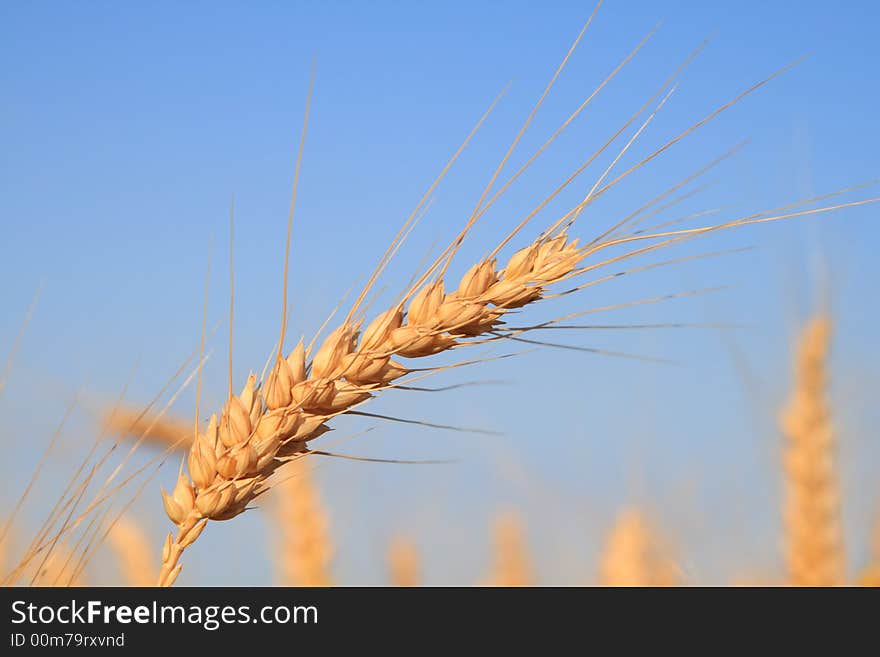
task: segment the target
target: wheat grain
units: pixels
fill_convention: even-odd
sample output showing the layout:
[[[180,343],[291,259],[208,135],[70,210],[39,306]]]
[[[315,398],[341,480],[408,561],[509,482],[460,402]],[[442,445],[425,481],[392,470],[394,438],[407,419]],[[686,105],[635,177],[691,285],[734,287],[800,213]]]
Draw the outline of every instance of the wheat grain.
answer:
[[[407,538],[398,536],[391,542],[388,552],[388,561],[389,579],[392,586],[401,587],[414,587],[420,584],[421,567],[418,550],[413,542]]]
[[[790,400],[780,416],[780,425],[785,438],[784,454],[785,488],[784,522],[785,526],[785,554],[789,583],[794,585],[827,586],[842,584],[844,579],[844,556],[839,514],[839,492],[835,460],[834,437],[826,391],[828,376],[828,353],[832,328],[830,318],[823,313],[811,319],[803,329],[798,341],[794,361],[794,386]]]
[[[128,517],[124,516],[116,521],[110,531],[107,538],[110,547],[116,555],[125,584],[129,586],[145,587],[154,586],[157,568],[153,556],[153,552],[145,534],[139,525]]]

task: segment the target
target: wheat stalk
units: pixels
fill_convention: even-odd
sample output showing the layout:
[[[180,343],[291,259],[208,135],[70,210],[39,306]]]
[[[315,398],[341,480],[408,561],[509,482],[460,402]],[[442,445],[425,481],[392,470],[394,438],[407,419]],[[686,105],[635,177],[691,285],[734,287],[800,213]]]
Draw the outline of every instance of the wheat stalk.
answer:
[[[601,559],[599,580],[602,585],[611,586],[672,586],[678,584],[678,570],[672,560],[666,556],[660,543],[642,514],[634,509],[627,509],[620,513],[607,539]]]
[[[414,587],[420,584],[421,567],[418,550],[413,542],[407,538],[399,536],[392,540],[389,546],[387,559],[388,563],[389,579],[392,586],[401,587]]]
[[[794,385],[790,400],[780,416],[780,423],[784,438],[785,501],[784,516],[786,544],[785,553],[789,582],[794,585],[827,586],[843,584],[844,578],[844,556],[839,514],[839,492],[835,460],[834,437],[826,391],[828,376],[828,355],[832,326],[828,316],[820,313],[806,324],[798,340],[794,361]]]
[[[280,538],[277,560],[281,583],[287,586],[331,586],[332,580],[329,567],[333,556],[333,549],[329,534],[329,521],[310,471],[303,460],[297,460],[285,473],[285,478],[274,487],[274,510],[275,522]]]
[[[535,578],[525,542],[523,524],[521,518],[515,512],[507,512],[497,516],[493,522],[492,528],[493,548],[493,562],[490,574],[488,578],[488,584],[494,586],[511,587],[532,586],[535,582]]]
[[[122,516],[113,525],[107,537],[108,544],[115,554],[126,585],[130,586],[145,587],[154,586],[156,577],[156,566],[154,562],[153,553],[146,535],[138,524],[126,516]]]
[[[178,575],[180,554],[199,536],[208,520],[228,520],[243,512],[249,503],[268,488],[267,480],[282,464],[307,451],[307,443],[329,430],[325,422],[358,406],[382,390],[395,386],[394,381],[413,371],[393,357],[419,358],[438,354],[497,331],[504,314],[540,299],[546,287],[569,277],[588,252],[562,230],[556,236],[541,238],[515,253],[500,271],[494,258],[474,265],[462,278],[455,291],[447,293],[442,278],[427,282],[415,293],[405,310],[403,302],[382,313],[361,332],[361,321],[348,320],[328,335],[307,365],[307,350],[301,340],[286,358],[278,357],[265,385],[260,386],[252,373],[240,395],[229,398],[220,416],[212,415],[206,429],[195,438],[188,459],[189,477],[181,474],[171,494],[162,492],[167,515],[178,527],[177,536],[168,535],[163,551],[159,584],[170,585]]]

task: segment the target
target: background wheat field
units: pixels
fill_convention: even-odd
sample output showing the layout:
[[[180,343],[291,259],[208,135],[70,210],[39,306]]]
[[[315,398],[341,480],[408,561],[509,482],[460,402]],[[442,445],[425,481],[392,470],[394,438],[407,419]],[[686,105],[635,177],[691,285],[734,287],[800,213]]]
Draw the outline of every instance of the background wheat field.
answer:
[[[159,392],[167,420],[191,429],[197,389],[193,360],[167,390],[169,378],[199,347],[205,309],[207,339],[199,405],[202,416],[222,407],[227,397],[231,245],[235,256],[232,379],[237,393],[252,369],[258,374],[278,337],[288,208],[310,71],[315,71],[290,249],[288,348],[312,336],[340,303],[343,315],[408,214],[488,105],[510,83],[509,89],[435,192],[425,214],[374,289],[373,314],[384,308],[465,223],[493,171],[590,13],[593,3],[149,3],[7,3],[0,21],[0,181],[0,299],[0,427],[3,518],[11,516],[49,444],[47,459],[2,542],[4,574],[16,565],[96,437],[102,451],[128,431],[101,427],[116,402],[138,414]],[[871,583],[880,562],[880,356],[876,334],[878,205],[868,205],[710,234],[637,263],[726,251],[616,279],[516,314],[513,324],[697,290],[712,291],[590,314],[592,328],[537,336],[578,350],[515,343],[472,347],[464,358],[518,355],[444,372],[421,384],[452,390],[390,392],[369,403],[369,413],[474,431],[454,430],[364,416],[338,417],[314,446],[349,456],[438,463],[375,463],[314,455],[286,468],[286,479],[239,518],[212,524],[186,553],[180,585],[710,584]],[[518,168],[662,19],[661,27],[473,229],[448,270],[455,281],[629,117],[706,37],[712,39],[682,74],[677,87],[614,169],[624,170],[740,92],[806,53],[806,58],[614,187],[580,217],[572,234],[587,241],[740,142],[749,144],[656,207],[647,225],[688,218],[687,226],[715,224],[878,178],[877,5],[855,0],[837,8],[818,2],[606,2],[513,153],[501,181]],[[93,545],[86,569],[75,578],[46,573],[28,583],[151,584],[169,523],[158,488],[173,489],[182,452],[171,453],[154,473],[173,425],[157,425],[124,467],[145,471],[107,504],[124,519]],[[626,136],[551,204],[525,242],[582,198],[625,142]],[[95,477],[106,477],[133,444],[129,434]],[[59,544],[56,562],[76,563],[85,545]],[[863,188],[826,204],[877,197],[877,188]],[[235,231],[230,245],[229,213],[234,196]]]

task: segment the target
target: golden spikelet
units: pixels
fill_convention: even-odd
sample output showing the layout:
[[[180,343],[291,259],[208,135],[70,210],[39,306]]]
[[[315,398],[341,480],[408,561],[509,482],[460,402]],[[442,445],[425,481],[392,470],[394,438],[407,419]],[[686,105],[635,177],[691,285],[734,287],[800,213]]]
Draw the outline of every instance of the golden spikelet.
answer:
[[[108,535],[108,543],[117,558],[126,586],[149,587],[154,585],[158,571],[158,566],[154,562],[151,546],[144,532],[137,523],[126,517],[121,517],[116,522]]]
[[[388,554],[388,563],[390,582],[392,586],[401,587],[411,587],[418,586],[420,582],[420,572],[421,566],[418,552],[416,547],[412,541],[404,537],[397,537],[390,543]]]
[[[628,509],[620,513],[606,542],[600,565],[600,584],[608,586],[673,586],[679,583],[678,571],[673,560],[666,556],[660,543],[642,514],[634,509]]]
[[[278,483],[274,496],[275,525],[278,529],[280,540],[278,552],[278,567],[281,584],[288,586],[331,586],[330,565],[333,555],[333,548],[329,534],[329,520],[310,471],[311,464],[301,458],[292,462],[283,472],[284,479]]]
[[[492,529],[494,553],[494,561],[488,584],[494,586],[512,587],[533,585],[535,580],[533,570],[525,543],[523,524],[521,518],[516,513],[508,512],[496,517]]]
[[[827,361],[832,327],[828,315],[820,314],[811,319],[803,329],[796,348],[794,367],[794,387],[790,400],[780,416],[780,425],[785,438],[784,455],[785,487],[784,518],[786,543],[785,547],[788,581],[792,585],[815,586],[841,585],[844,580],[844,556],[839,514],[839,497],[830,409],[826,394],[828,371]]]

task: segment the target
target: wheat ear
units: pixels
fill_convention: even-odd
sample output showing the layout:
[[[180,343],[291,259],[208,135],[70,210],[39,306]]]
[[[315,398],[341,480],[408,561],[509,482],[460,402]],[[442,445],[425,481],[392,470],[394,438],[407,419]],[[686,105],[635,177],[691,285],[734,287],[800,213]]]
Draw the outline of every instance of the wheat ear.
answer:
[[[400,536],[391,541],[388,552],[388,563],[389,579],[392,586],[401,587],[414,587],[420,584],[421,567],[418,550],[415,545],[410,539]]]
[[[249,503],[268,488],[267,480],[282,464],[307,451],[306,443],[329,430],[325,422],[358,406],[412,371],[393,357],[418,358],[435,355],[496,331],[504,314],[540,299],[546,287],[570,276],[589,252],[563,231],[552,237],[540,238],[512,255],[504,268],[499,270],[495,259],[481,261],[466,272],[455,290],[447,294],[442,278],[422,284],[405,309],[403,303],[384,311],[361,332],[361,321],[348,321],[330,333],[307,364],[307,350],[301,340],[286,358],[279,357],[263,386],[252,373],[240,395],[229,398],[219,417],[212,415],[205,430],[194,439],[188,458],[189,477],[181,473],[172,493],[162,492],[166,513],[177,526],[177,536],[168,535],[163,550],[159,584],[171,585],[179,572],[179,559],[184,549],[195,541],[209,520],[228,520],[243,512]]]
[[[791,397],[780,418],[780,425],[785,438],[784,456],[785,488],[784,518],[786,543],[785,552],[789,583],[794,585],[821,586],[840,585],[844,578],[844,556],[839,514],[839,494],[835,460],[834,437],[826,391],[828,376],[828,355],[832,326],[828,315],[820,314],[809,321],[799,337],[794,360],[794,386]]]
[[[634,509],[627,509],[620,513],[606,541],[600,564],[600,584],[607,586],[672,586],[678,584],[678,572],[673,561],[667,557],[664,550],[642,513]]]
[[[285,479],[274,486],[274,510],[275,522],[280,538],[277,560],[281,583],[287,586],[329,586],[333,583],[330,574],[330,565],[333,555],[333,549],[329,534],[329,521],[308,465],[300,458],[285,473]]]
[[[295,172],[284,269],[281,326],[276,359],[266,379],[260,382],[252,373],[239,396],[230,394],[221,412],[212,416],[203,432],[199,427],[188,457],[188,476],[181,471],[172,493],[162,492],[166,513],[176,526],[176,533],[168,535],[163,546],[159,585],[172,585],[180,571],[180,556],[199,536],[209,520],[228,520],[245,511],[250,503],[270,487],[269,478],[285,463],[308,451],[307,443],[328,431],[327,422],[336,416],[350,412],[382,391],[402,385],[399,379],[415,371],[398,359],[426,358],[462,346],[515,337],[519,333],[553,324],[516,330],[502,327],[506,314],[545,298],[547,288],[591,271],[660,248],[725,229],[826,212],[879,201],[875,198],[827,207],[776,214],[760,213],[720,224],[689,229],[642,233],[610,239],[608,230],[584,246],[569,238],[568,229],[599,196],[788,68],[788,66],[747,89],[608,182],[603,181],[668,99],[668,93],[619,153],[581,202],[561,217],[530,244],[514,253],[501,268],[495,256],[529,223],[546,202],[524,218],[489,255],[472,266],[454,287],[447,284],[447,269],[472,226],[482,214],[486,190],[461,232],[402,298],[362,330],[364,318],[356,314],[374,282],[405,238],[409,218],[343,321],[314,352],[300,342],[285,358],[283,352],[287,315],[287,275],[293,211],[308,114],[306,110]],[[582,267],[585,259],[602,251],[649,240],[655,243]],[[492,177],[494,181],[524,131],[523,127]],[[573,181],[576,175],[568,179],[553,195]],[[585,288],[588,283],[561,294]],[[460,153],[460,148],[440,177]]]
[[[156,566],[153,556],[153,551],[145,534],[140,526],[128,517],[122,516],[113,525],[107,537],[108,543],[117,558],[126,586],[147,587],[154,586],[156,575]]]

